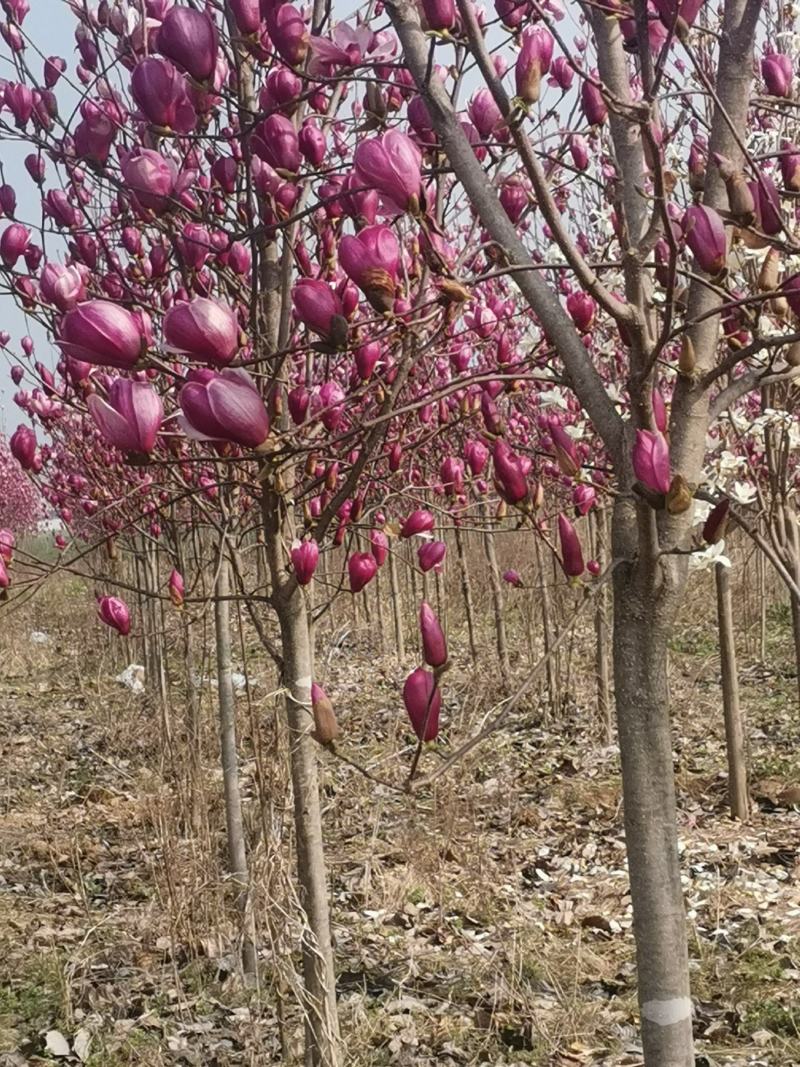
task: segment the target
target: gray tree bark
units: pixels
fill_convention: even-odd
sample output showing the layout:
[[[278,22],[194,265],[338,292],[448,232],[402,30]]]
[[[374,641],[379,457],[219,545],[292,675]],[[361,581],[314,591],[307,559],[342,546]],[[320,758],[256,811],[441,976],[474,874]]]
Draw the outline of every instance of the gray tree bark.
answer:
[[[229,869],[235,888],[235,901],[240,917],[242,967],[246,980],[252,980],[256,974],[256,955],[252,913],[248,914],[249,874],[242,809],[238,757],[235,696],[233,687],[230,622],[230,565],[223,545],[219,555],[214,607],[219,721]]]
[[[740,706],[732,601],[728,568],[718,562],[715,567],[715,573],[723,703],[728,769],[728,788],[730,811],[733,817],[746,822],[749,814],[749,797],[747,783],[747,770],[743,722]]]
[[[288,727],[300,902],[305,918],[302,940],[306,1038],[305,1059],[307,1067],[339,1067],[339,1036],[334,963],[317,769],[316,746],[312,738],[311,694],[313,663],[306,607],[302,590],[292,575],[287,575],[286,546],[294,540],[294,518],[282,497],[273,487],[265,486],[262,505],[267,553],[272,587],[272,602],[278,617],[284,661],[285,703]]]

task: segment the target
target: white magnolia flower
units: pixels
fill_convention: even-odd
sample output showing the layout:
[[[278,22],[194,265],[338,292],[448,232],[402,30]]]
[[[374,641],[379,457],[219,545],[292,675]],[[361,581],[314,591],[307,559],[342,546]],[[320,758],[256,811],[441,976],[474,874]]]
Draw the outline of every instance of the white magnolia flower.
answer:
[[[689,558],[689,567],[693,570],[703,570],[708,569],[714,566],[718,563],[726,567],[731,567],[731,560],[724,554],[725,544],[724,540],[721,540],[715,544],[707,546],[704,550],[692,553]]]
[[[740,504],[745,505],[752,503],[757,499],[757,490],[751,483],[740,481],[735,481],[730,491],[730,495],[734,501]]]
[[[557,407],[567,411],[568,407],[566,399],[560,389],[551,389],[549,390],[544,390],[538,394],[540,406],[547,408],[550,407]]]
[[[703,500],[694,500],[693,525],[698,525],[705,522],[713,507],[713,505]]]

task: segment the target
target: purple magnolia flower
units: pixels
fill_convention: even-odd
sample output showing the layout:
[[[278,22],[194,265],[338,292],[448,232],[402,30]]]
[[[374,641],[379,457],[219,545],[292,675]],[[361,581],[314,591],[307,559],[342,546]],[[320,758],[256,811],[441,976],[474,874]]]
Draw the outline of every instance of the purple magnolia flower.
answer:
[[[569,519],[563,513],[558,515],[558,528],[563,568],[568,578],[579,578],[585,570],[581,545],[578,535]]]
[[[531,462],[528,458],[516,455],[502,439],[498,439],[495,443],[493,453],[494,471],[495,479],[498,491],[506,502],[513,505],[520,503],[526,499],[529,491],[527,481],[527,475],[531,466]]]
[[[86,298],[86,290],[84,270],[74,265],[65,266],[48,262],[42,270],[39,281],[41,294],[44,300],[56,306],[60,311],[65,312],[73,308]]]
[[[335,347],[343,347],[347,337],[347,325],[341,300],[326,282],[316,279],[304,278],[297,282],[292,291],[292,300],[296,317],[305,325]]]
[[[373,308],[380,312],[390,311],[393,306],[400,260],[400,248],[393,230],[385,225],[377,225],[364,228],[355,236],[345,236],[339,242],[339,258],[345,272],[365,294]]]
[[[57,342],[65,355],[89,364],[131,370],[142,356],[147,346],[147,339],[140,320],[125,308],[112,302],[98,299],[79,304],[65,315],[61,323],[60,336]]]
[[[602,125],[607,117],[608,107],[598,87],[587,79],[582,82],[580,94],[581,104],[587,123],[591,126]],[[593,77],[597,78],[597,71],[591,71]]]
[[[568,312],[579,331],[586,332],[592,324],[596,308],[595,302],[590,295],[582,291],[577,291],[572,293],[567,297],[566,306]]]
[[[433,514],[426,510],[422,509],[417,509],[408,516],[401,527],[400,534],[401,538],[407,538],[424,533],[428,533],[433,530],[435,523],[435,518]]]
[[[302,542],[298,541],[293,544],[290,551],[290,555],[295,574],[299,585],[304,586],[309,584],[312,579],[318,564],[319,556],[319,545],[314,539]]]
[[[436,615],[428,603],[423,601],[420,610],[419,622],[423,648],[423,658],[428,665],[435,668],[443,666],[447,662],[448,656],[446,639],[440,623]]]
[[[122,175],[125,183],[143,208],[150,209],[158,214],[166,209],[174,195],[178,178],[178,172],[175,163],[152,149],[136,148],[126,156],[121,165]]]
[[[515,65],[516,95],[527,104],[532,104],[539,100],[542,77],[549,72],[554,45],[554,39],[547,29],[541,26],[533,29],[526,29],[522,35],[522,45]]]
[[[212,298],[198,297],[191,301],[177,303],[165,314],[163,326],[164,339],[171,350],[183,353],[191,358],[221,367],[231,362],[239,349],[240,335],[238,321],[234,310]]]
[[[369,535],[372,554],[376,561],[378,567],[382,567],[388,556],[388,539],[385,533],[381,530],[372,529]]]
[[[24,254],[28,246],[30,238],[30,231],[24,226],[18,223],[12,223],[5,228],[0,239],[0,257],[7,268],[13,268],[20,256]]]
[[[381,62],[392,58],[396,49],[396,42],[392,34],[384,32],[375,33],[366,22],[353,26],[345,22],[339,22],[333,28],[330,39],[312,35],[310,42],[312,55],[308,68],[308,74],[329,76],[340,68],[352,68],[362,65],[369,56],[370,62]]]
[[[183,577],[179,571],[173,568],[168,581],[168,591],[173,604],[177,608],[182,608],[185,596],[185,585]]]
[[[433,569],[438,573],[441,571],[443,562],[446,555],[446,543],[439,541],[427,541],[420,545],[418,549],[418,559],[422,572],[428,572]]]
[[[32,470],[36,461],[37,441],[35,431],[21,424],[9,438],[9,446],[11,453],[24,470]]]
[[[354,158],[356,175],[364,186],[377,189],[381,196],[384,208],[391,215],[401,214],[407,211],[414,214],[418,211],[422,187],[420,170],[422,158],[417,147],[408,136],[397,130],[391,130],[381,136],[361,141],[356,148]]]
[[[177,398],[182,412],[178,421],[187,435],[199,440],[223,440],[258,451],[263,449],[269,434],[269,418],[262,399],[252,379],[243,369],[227,368],[219,372],[206,369],[191,371]]]
[[[439,730],[439,717],[441,706],[441,693],[436,683],[433,673],[421,667],[413,671],[406,679],[403,691],[403,699],[413,730],[420,741],[432,741],[437,737]]]
[[[440,476],[445,492],[450,496],[463,492],[464,484],[464,465],[462,461],[449,455],[442,463],[440,469]]]
[[[698,266],[704,271],[713,276],[719,275],[727,264],[727,243],[723,221],[716,211],[703,205],[696,204],[689,207],[684,214],[682,224],[683,231],[688,245],[693,253]]]
[[[354,553],[348,560],[348,573],[351,592],[358,593],[374,578],[377,571],[378,565],[372,553]]]
[[[154,125],[183,134],[191,132],[195,127],[197,120],[196,112],[188,94],[185,79],[169,60],[149,56],[140,61],[134,69],[131,78],[131,95],[145,119]]]
[[[131,622],[129,608],[123,599],[111,595],[98,598],[98,616],[106,625],[115,630],[122,636],[126,636],[130,633]]]
[[[235,20],[238,31],[245,36],[257,33],[261,24],[261,5],[260,0],[228,0],[228,6]]]
[[[125,452],[148,453],[153,449],[163,417],[163,406],[160,398],[149,383],[124,378],[115,378],[111,383],[105,400],[95,393],[87,401],[89,412],[104,438],[113,446]]]
[[[253,139],[253,148],[257,155],[276,171],[294,174],[300,169],[301,157],[298,133],[290,119],[279,113],[273,113],[260,124]]]
[[[451,30],[456,25],[456,9],[454,0],[421,0],[424,17],[427,28],[433,31],[440,32]]]
[[[211,78],[216,68],[218,47],[218,33],[208,14],[183,6],[176,5],[167,11],[158,30],[157,39],[157,49],[198,82],[205,82]]]
[[[464,455],[467,463],[473,476],[478,477],[484,470],[489,457],[489,450],[481,441],[471,440],[466,442],[464,449]]]
[[[662,432],[639,429],[636,433],[636,441],[633,448],[632,459],[634,473],[639,482],[655,493],[666,494],[670,487],[670,462],[668,444]]]
[[[267,5],[266,17],[270,40],[283,61],[293,67],[299,67],[306,58],[309,44],[309,34],[306,22],[300,11],[289,3],[275,5]]]
[[[761,71],[767,91],[771,95],[776,97],[787,98],[791,97],[794,77],[793,64],[790,56],[779,53],[768,53],[761,59]]]

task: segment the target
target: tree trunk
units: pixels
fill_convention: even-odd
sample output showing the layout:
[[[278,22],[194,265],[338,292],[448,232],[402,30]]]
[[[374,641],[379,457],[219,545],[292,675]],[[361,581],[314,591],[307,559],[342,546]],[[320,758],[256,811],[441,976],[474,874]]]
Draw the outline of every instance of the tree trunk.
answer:
[[[389,568],[396,646],[398,660],[402,663],[405,657],[404,632],[402,609],[402,596],[398,577],[395,551],[393,548],[389,553]]]
[[[219,556],[214,610],[215,620],[218,703],[229,866],[236,893],[235,900],[240,916],[242,945],[241,954],[243,971],[246,979],[252,980],[256,973],[256,959],[253,923],[248,917],[249,876],[242,811],[238,761],[235,700],[232,677],[230,618],[230,564],[222,548]]]
[[[338,1032],[334,965],[330,925],[327,880],[324,856],[315,746],[310,734],[313,724],[311,716],[311,654],[305,608],[300,588],[296,586],[293,594],[278,610],[285,666],[286,706],[288,722],[299,879],[301,887],[301,902],[307,918],[302,945],[304,978],[307,1001],[305,1006],[308,1037],[307,1062],[314,1067],[334,1067],[338,1062]]]
[[[463,534],[460,525],[455,525],[455,537],[461,584],[462,593],[465,607],[470,652],[472,661],[478,659],[478,652],[475,633],[474,612],[470,576],[464,546]]]
[[[598,715],[601,724],[603,740],[607,744],[611,743],[612,733],[610,679],[610,648],[608,618],[608,584],[603,584],[596,597],[594,623],[596,646],[596,675]],[[593,550],[594,557],[598,559],[607,542],[607,516],[605,510],[596,510],[589,524],[594,533]]]
[[[542,617],[544,654],[547,658],[546,667],[547,689],[547,706],[548,712],[551,716],[558,705],[558,676],[555,656],[550,657],[550,652],[553,642],[551,623],[551,615],[550,592],[548,581],[543,562],[539,538],[534,536],[534,547],[537,570],[540,578],[540,590]]]
[[[740,708],[732,602],[728,568],[717,562],[715,569],[723,702],[728,768],[728,789],[731,816],[746,822],[749,812],[749,801],[743,724]]]
[[[294,536],[293,518],[283,499],[272,489],[264,489],[263,511],[274,606],[280,626],[286,700],[300,898],[305,920],[302,938],[302,952],[305,995],[304,1009],[306,1036],[305,1067],[339,1067],[339,1037],[334,964],[317,770],[316,745],[312,738],[311,692],[313,665],[306,607],[302,589],[292,577],[286,578],[285,545],[291,544]]]
[[[638,990],[645,1064],[649,1067],[693,1067],[694,1063],[685,912],[678,854],[672,744],[667,689],[667,644],[675,607],[686,581],[661,570],[657,562],[624,562],[631,558],[630,528],[618,531],[626,517],[621,514],[614,524],[614,558],[619,561],[614,572],[614,671],[617,717],[622,767],[626,839],[638,966]]]
[[[783,513],[787,551],[787,568],[795,582],[800,584],[800,534],[798,530],[797,517],[793,510],[784,504]],[[790,590],[790,601],[795,659],[795,665],[798,690],[798,696],[800,700],[800,597]]]
[[[496,555],[493,530],[488,526],[488,512],[485,505],[481,505],[481,512],[485,527],[483,535],[484,549],[489,568],[489,575],[495,623],[495,632],[497,649],[503,681],[507,686],[510,681],[510,666],[503,609],[503,602],[499,570]]]

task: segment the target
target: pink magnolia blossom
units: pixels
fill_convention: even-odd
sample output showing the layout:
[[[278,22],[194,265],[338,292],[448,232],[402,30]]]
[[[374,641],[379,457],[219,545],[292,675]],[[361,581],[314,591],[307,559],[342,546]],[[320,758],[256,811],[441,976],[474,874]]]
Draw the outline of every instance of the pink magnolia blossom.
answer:
[[[348,573],[351,592],[355,594],[359,592],[374,578],[379,567],[373,554],[368,552],[352,554],[348,560]]]
[[[341,264],[346,273],[365,294],[375,311],[384,312],[391,310],[394,302],[400,259],[400,248],[393,230],[384,224],[363,228],[356,236],[344,236],[339,243],[339,256]]]
[[[187,435],[199,440],[223,440],[258,451],[265,446],[269,433],[269,418],[262,399],[252,379],[245,370],[227,368],[219,372],[204,370],[190,371],[185,385],[181,388],[178,398],[182,413],[178,420]]]
[[[168,589],[171,600],[175,607],[182,608],[185,596],[185,585],[183,577],[177,569],[173,569],[168,580]]]
[[[143,332],[141,320],[125,308],[114,302],[96,299],[81,303],[67,313],[62,320],[58,344],[65,355],[89,364],[130,370],[138,363],[145,351],[147,339]]]
[[[318,564],[319,556],[319,546],[314,539],[301,542],[296,542],[291,546],[290,555],[295,575],[299,585],[304,586],[309,584],[312,579]]]
[[[443,666],[447,662],[448,656],[446,639],[440,623],[435,613],[428,603],[423,601],[420,610],[419,621],[423,650],[423,658],[428,665],[435,668]]]
[[[413,729],[419,740],[425,742],[434,740],[438,736],[441,705],[441,693],[436,683],[433,673],[421,667],[413,671],[406,679],[403,690],[403,700]]]
[[[113,596],[103,596],[98,599],[98,614],[100,618],[106,625],[115,630],[122,636],[126,636],[130,633],[131,623],[130,612],[127,604],[123,599]]]
[[[149,453],[153,450],[163,417],[163,407],[160,397],[149,383],[123,378],[114,378],[108,389],[107,401],[95,393],[87,401],[90,413],[103,436],[111,445],[124,451],[139,453]]]
[[[384,209],[390,215],[397,215],[408,211],[413,214],[418,212],[422,187],[420,168],[421,156],[418,149],[408,136],[397,130],[390,130],[381,136],[362,140],[355,149],[354,160],[356,174],[365,187],[378,189]]]
[[[670,487],[670,464],[669,451],[666,439],[661,432],[638,429],[636,433],[636,439],[632,454],[633,469],[636,477],[644,486],[656,493],[666,494]]]
[[[580,577],[585,569],[580,539],[573,525],[562,512],[558,517],[558,529],[561,552],[561,558],[562,566],[567,577],[572,578]]]
[[[198,297],[191,301],[177,303],[165,314],[163,326],[164,337],[168,347],[173,351],[182,353],[190,358],[209,363],[217,367],[225,366],[233,360],[239,348],[240,334],[237,317],[232,308],[212,298]]]

